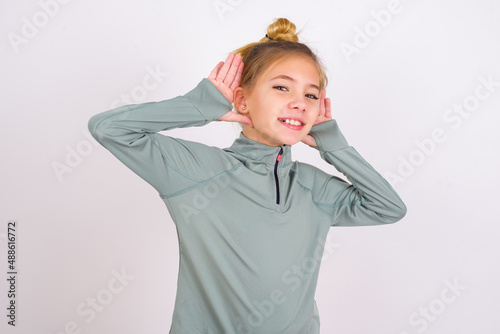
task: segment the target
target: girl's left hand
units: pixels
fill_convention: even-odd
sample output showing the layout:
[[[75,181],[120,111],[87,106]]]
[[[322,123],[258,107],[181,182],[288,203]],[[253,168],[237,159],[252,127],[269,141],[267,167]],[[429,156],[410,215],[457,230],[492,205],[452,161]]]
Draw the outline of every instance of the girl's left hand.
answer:
[[[324,89],[320,95],[320,99],[319,112],[313,126],[328,121],[332,119],[331,110],[331,102],[330,98],[326,98],[326,90]],[[314,138],[310,135],[307,135],[301,140],[304,144],[317,147],[317,144]]]

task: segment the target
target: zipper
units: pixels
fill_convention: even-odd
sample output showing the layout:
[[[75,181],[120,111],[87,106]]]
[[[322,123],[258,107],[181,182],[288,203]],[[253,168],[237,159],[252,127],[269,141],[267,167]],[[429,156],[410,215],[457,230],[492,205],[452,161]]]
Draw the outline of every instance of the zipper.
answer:
[[[280,205],[280,194],[279,185],[278,166],[279,162],[282,156],[283,150],[282,146],[281,148],[280,146],[280,150],[277,156],[275,163],[274,172],[276,188],[276,204]]]

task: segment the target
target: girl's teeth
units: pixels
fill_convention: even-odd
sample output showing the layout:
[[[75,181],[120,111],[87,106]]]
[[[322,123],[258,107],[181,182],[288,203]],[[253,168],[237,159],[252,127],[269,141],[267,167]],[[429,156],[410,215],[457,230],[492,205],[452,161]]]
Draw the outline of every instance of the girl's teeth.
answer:
[[[292,125],[299,126],[301,125],[301,122],[299,121],[287,119],[286,118],[285,122]]]

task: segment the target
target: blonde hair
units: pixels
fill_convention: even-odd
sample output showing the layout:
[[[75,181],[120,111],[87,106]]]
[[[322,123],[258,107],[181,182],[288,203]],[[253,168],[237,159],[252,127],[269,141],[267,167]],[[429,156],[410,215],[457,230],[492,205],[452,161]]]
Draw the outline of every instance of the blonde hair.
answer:
[[[319,87],[321,92],[327,85],[328,81],[325,69],[321,62],[314,52],[306,45],[300,42],[298,36],[300,32],[296,32],[296,26],[286,18],[278,18],[268,27],[266,36],[258,42],[250,43],[232,52],[241,55],[244,67],[240,83],[240,86],[251,92],[259,75],[270,66],[276,62],[290,56],[303,56],[312,60],[315,64],[319,74]]]

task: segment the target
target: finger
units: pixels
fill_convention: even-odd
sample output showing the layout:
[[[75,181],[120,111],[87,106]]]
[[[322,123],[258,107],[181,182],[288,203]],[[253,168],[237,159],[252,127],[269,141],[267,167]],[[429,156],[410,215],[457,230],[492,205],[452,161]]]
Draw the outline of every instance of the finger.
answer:
[[[326,98],[326,89],[323,89],[321,96],[324,101]]]
[[[209,76],[208,79],[215,80],[221,68],[224,64],[224,62],[220,61],[212,71]]]
[[[231,121],[242,123],[244,123],[250,126],[251,127],[253,127],[253,123],[251,119],[251,118],[246,115],[239,114],[237,113],[232,113],[234,114]]]
[[[331,100],[330,98],[326,98],[325,101],[325,117],[329,119],[333,118],[332,117],[331,110]]]
[[[234,56],[225,79],[224,78],[224,82],[228,87],[233,85],[234,80],[235,80],[238,73],[238,70],[240,66],[241,62],[241,55],[239,54],[234,55]]]
[[[306,135],[301,141],[305,144],[311,146],[317,146],[317,144],[314,138],[310,135]]]
[[[240,84],[242,74],[244,66],[244,62],[240,62],[237,70],[236,75],[230,87],[233,92]]]
[[[219,81],[223,82],[225,79],[232,62],[234,58],[234,54],[232,53],[230,53],[227,58],[219,72],[216,78],[217,81]]]
[[[254,127],[253,124],[252,120],[248,117],[246,116],[242,116],[245,118],[240,121],[240,122],[244,123],[253,128]]]
[[[218,120],[230,122],[235,122],[244,123],[252,127],[253,127],[253,123],[250,117],[230,111],[218,119]]]
[[[324,117],[325,113],[325,102],[326,90],[323,90],[320,95],[320,103],[318,117]]]

